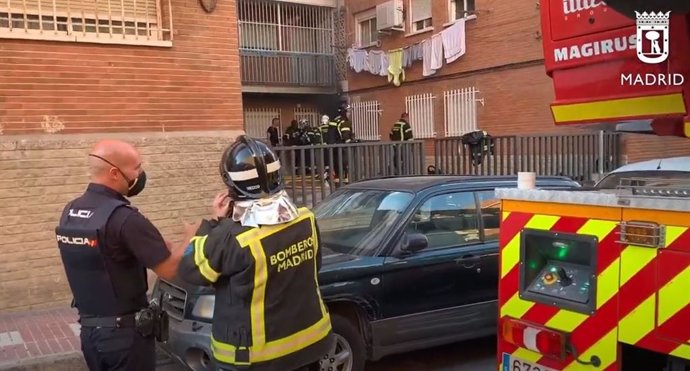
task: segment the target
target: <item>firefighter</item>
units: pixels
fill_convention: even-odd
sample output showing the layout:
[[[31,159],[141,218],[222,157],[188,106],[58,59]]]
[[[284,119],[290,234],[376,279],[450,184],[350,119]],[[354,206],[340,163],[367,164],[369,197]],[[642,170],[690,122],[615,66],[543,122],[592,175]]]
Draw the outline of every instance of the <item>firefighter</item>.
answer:
[[[413,139],[413,134],[412,129],[409,123],[409,116],[407,112],[403,112],[400,118],[393,126],[389,134],[389,140],[396,142],[401,142],[408,141]],[[399,144],[393,145],[393,166],[394,170],[397,175],[402,175],[403,162],[402,158],[407,157],[403,153],[403,148],[411,148]]]
[[[351,108],[349,105],[344,105],[339,108],[338,114],[334,120],[335,125],[337,132],[337,139],[336,143],[350,143],[354,138],[352,131],[352,124],[349,117],[349,113]]]
[[[142,192],[146,184],[146,174],[142,168],[141,156],[133,146],[125,142],[113,140],[102,140],[95,145],[89,155],[89,169],[91,180],[84,193],[66,205],[55,230],[59,251],[73,299],[72,305],[77,308],[81,327],[80,335],[82,353],[90,371],[155,371],[155,340],[161,336],[152,329],[161,329],[161,322],[153,320],[163,313],[147,303],[147,268],[152,269],[160,278],[173,279],[187,242],[174,246],[165,240],[151,222],[132,206],[128,199]],[[186,242],[193,236],[196,228],[188,228]]]
[[[471,161],[474,166],[481,165],[485,156],[490,154],[494,155],[494,141],[491,136],[485,131],[479,130],[464,134],[461,138],[461,142],[469,148],[469,156]]]
[[[217,219],[203,222],[186,251],[178,273],[179,278],[196,285],[213,285],[216,294],[211,344],[214,359],[221,370],[253,370],[270,371],[319,370],[319,363],[334,345],[329,314],[320,296],[318,277],[321,261],[321,251],[316,221],[312,212],[305,208],[297,209],[285,191],[278,157],[268,146],[247,136],[241,136],[225,150],[220,163],[221,176],[228,189],[227,198],[216,198],[214,208]]]

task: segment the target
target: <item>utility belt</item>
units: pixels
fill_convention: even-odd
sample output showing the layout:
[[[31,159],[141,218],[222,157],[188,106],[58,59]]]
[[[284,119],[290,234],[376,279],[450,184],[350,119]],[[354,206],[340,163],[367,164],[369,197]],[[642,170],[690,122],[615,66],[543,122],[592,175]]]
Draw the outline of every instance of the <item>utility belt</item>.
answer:
[[[84,327],[122,328],[133,328],[144,337],[155,336],[156,340],[160,342],[164,342],[168,340],[169,319],[167,312],[162,309],[156,300],[152,300],[147,308],[142,309],[135,313],[120,316],[98,317],[81,317],[78,322]]]

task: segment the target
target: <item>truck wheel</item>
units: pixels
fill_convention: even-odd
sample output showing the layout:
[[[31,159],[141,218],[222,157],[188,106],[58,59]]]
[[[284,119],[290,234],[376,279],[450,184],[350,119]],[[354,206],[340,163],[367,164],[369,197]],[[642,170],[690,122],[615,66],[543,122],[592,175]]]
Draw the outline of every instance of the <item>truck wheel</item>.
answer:
[[[321,371],[364,371],[366,356],[366,352],[363,340],[354,324],[349,320],[336,314],[332,314],[331,319],[335,340],[335,345],[328,354],[321,362]]]

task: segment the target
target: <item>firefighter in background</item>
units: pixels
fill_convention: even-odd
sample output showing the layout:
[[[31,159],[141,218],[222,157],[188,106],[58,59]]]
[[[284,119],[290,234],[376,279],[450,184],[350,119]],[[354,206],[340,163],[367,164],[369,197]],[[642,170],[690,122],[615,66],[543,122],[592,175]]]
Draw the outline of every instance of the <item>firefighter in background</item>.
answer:
[[[338,114],[333,121],[336,125],[335,125],[337,132],[337,143],[349,143],[353,141],[354,137],[352,130],[352,124],[350,120],[350,111],[351,109],[350,105],[342,105],[338,110]]]
[[[394,142],[401,142],[413,140],[413,131],[409,123],[409,116],[407,112],[403,112],[400,118],[393,126],[389,134],[389,139]],[[396,174],[401,175],[403,159],[405,156],[402,149],[406,147],[398,144],[393,147],[393,167]]]
[[[471,162],[474,166],[481,165],[484,157],[488,154],[494,155],[494,141],[491,136],[485,131],[475,131],[464,134],[461,138],[461,142],[469,148],[469,154]],[[462,154],[461,150],[460,154]]]
[[[329,124],[326,139],[326,144],[340,144],[351,143],[354,138],[352,131],[352,125],[349,117],[350,107],[349,105],[342,105],[338,110],[338,114]],[[347,161],[349,148],[343,148],[340,153],[337,149],[333,151],[333,158],[334,162],[332,168],[335,178],[341,178],[340,169],[341,167],[346,176],[348,169],[348,165]]]
[[[254,370],[265,371],[320,370],[320,362],[334,345],[330,317],[319,291],[318,274],[321,264],[320,240],[314,214],[306,208],[297,209],[285,191],[278,157],[266,144],[243,135],[224,151],[220,164],[221,177],[228,188],[228,193],[219,195],[214,202],[214,214],[219,218],[208,221],[204,220],[185,252],[178,273],[179,278],[196,285],[211,285],[215,288],[216,296],[212,327],[211,350],[220,370]]]

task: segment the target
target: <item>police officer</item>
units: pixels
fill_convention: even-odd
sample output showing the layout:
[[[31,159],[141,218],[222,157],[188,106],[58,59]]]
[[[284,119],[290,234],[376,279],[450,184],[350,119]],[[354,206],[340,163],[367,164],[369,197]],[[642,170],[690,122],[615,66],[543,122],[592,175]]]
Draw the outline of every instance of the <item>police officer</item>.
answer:
[[[56,228],[57,242],[75,307],[79,314],[81,346],[86,363],[91,371],[119,370],[144,371],[155,371],[155,337],[141,326],[152,326],[136,319],[143,318],[140,314],[148,310],[147,296],[147,268],[151,269],[160,277],[170,280],[174,277],[186,243],[174,247],[164,239],[152,223],[130,204],[128,198],[138,195],[145,188],[146,178],[140,155],[132,145],[121,141],[103,140],[95,145],[89,155],[90,183],[83,194],[66,205]],[[192,237],[195,229],[188,227],[187,239]]]
[[[214,286],[216,294],[211,346],[215,360],[221,370],[251,370],[272,371],[319,370],[319,361],[325,357],[335,344],[332,335],[330,317],[320,295],[317,274],[320,267],[321,255],[318,232],[314,215],[307,208],[297,209],[284,190],[280,161],[268,146],[247,136],[240,136],[223,154],[220,165],[221,178],[228,187],[229,200],[224,204],[217,201],[213,208],[221,213],[226,212],[230,217],[204,221],[186,252],[178,272],[180,278],[192,284]]]

